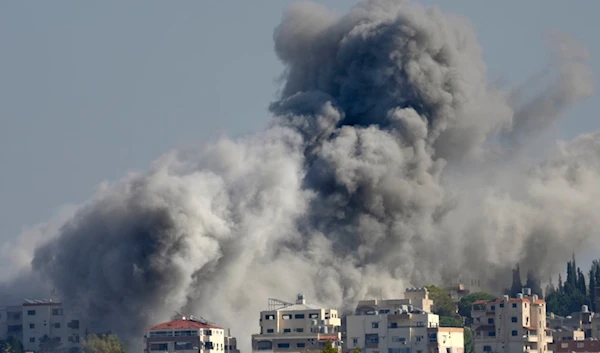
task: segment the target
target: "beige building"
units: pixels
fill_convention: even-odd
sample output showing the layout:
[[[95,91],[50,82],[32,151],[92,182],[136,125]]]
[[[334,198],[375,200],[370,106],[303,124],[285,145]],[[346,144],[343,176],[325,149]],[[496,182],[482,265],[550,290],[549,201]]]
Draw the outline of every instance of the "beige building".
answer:
[[[158,352],[162,352],[199,353],[218,352],[239,353],[235,338],[231,337],[228,330],[193,317],[178,316],[174,320],[166,322],[147,328],[144,337],[145,353]]]
[[[531,352],[545,353],[551,352],[547,346],[553,342],[551,332],[546,326],[546,303],[536,295],[531,296],[520,294],[515,298],[504,297],[499,299],[487,301],[477,301],[473,303],[471,314],[473,319],[473,338],[475,353],[494,352],[500,353]],[[525,289],[526,295],[530,292]]]
[[[354,314],[346,317],[346,341],[344,345],[344,353],[352,352],[356,348],[360,348],[363,353],[462,353],[464,349],[464,335],[463,328],[447,328],[439,327],[439,316],[431,313],[433,302],[428,296],[427,288],[410,288],[406,290],[404,299],[382,300],[368,300],[360,301]]]
[[[316,350],[322,350],[329,341],[335,347],[341,349],[341,319],[337,310],[323,308],[306,303],[304,296],[299,294],[295,303],[289,303],[274,299],[269,299],[269,310],[260,312],[260,333],[252,335],[252,351],[287,352],[300,352]]]

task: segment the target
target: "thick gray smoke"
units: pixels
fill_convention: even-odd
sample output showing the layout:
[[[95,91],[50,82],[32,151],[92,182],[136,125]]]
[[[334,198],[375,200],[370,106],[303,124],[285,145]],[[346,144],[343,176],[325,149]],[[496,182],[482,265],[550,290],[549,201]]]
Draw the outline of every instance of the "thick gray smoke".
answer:
[[[466,20],[413,4],[394,1],[364,1],[340,18],[314,3],[299,3],[290,7],[274,34],[276,52],[286,68],[280,98],[272,104],[273,121],[264,132],[239,140],[220,139],[200,151],[174,151],[157,160],[148,173],[131,175],[116,183],[102,186],[91,200],[80,207],[63,228],[35,252],[31,269],[48,278],[67,302],[83,307],[99,328],[109,328],[131,339],[140,338],[144,325],[169,318],[176,310],[204,316],[231,328],[247,349],[250,334],[258,331],[258,312],[265,309],[267,297],[291,298],[303,291],[310,301],[345,308],[369,296],[399,297],[406,285],[442,284],[459,276],[482,279],[492,290],[504,287],[497,278],[516,263],[550,273],[580,245],[591,246],[597,239],[600,220],[594,213],[600,208],[600,134],[585,135],[560,145],[542,165],[524,168],[522,146],[557,120],[570,107],[593,93],[585,49],[564,36],[554,36],[551,42],[555,65],[547,85],[524,101],[516,92],[504,92],[487,82],[486,69],[474,31]]]

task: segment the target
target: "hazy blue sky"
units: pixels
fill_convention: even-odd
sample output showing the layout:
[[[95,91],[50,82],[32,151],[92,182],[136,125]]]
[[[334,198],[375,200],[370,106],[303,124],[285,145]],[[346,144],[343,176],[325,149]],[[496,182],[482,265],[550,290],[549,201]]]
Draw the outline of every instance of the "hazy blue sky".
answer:
[[[219,133],[234,135],[261,129],[269,117],[266,108],[276,92],[276,79],[281,69],[272,49],[272,32],[289,0],[217,1],[180,0],[176,1],[14,1],[0,1],[0,239],[14,238],[23,227],[50,219],[61,204],[82,202],[90,196],[100,181],[117,179],[129,170],[146,168],[152,160],[169,149],[202,142]],[[442,9],[466,15],[476,27],[492,79],[516,83],[544,68],[548,62],[543,40],[545,30],[558,29],[569,33],[587,45],[592,55],[594,72],[600,72],[600,43],[597,32],[600,1],[532,0],[528,1],[430,0],[426,4],[438,3]],[[600,127],[598,116],[600,104],[595,97],[572,111],[559,127],[559,136],[568,138]],[[320,1],[338,11],[346,11],[354,2],[346,0]]]

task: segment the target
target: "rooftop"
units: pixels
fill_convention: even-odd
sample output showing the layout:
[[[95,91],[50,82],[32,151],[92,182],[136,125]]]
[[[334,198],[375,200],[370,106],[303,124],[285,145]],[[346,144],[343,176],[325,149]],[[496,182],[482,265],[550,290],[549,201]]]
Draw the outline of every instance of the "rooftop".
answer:
[[[149,331],[164,330],[197,329],[204,329],[209,328],[222,329],[221,327],[217,326],[207,323],[195,320],[189,319],[185,319],[177,319],[162,323],[147,328],[145,329]]]
[[[24,299],[23,306],[34,306],[53,305],[61,305],[60,301],[52,300],[54,299],[37,299],[33,300],[29,299]]]

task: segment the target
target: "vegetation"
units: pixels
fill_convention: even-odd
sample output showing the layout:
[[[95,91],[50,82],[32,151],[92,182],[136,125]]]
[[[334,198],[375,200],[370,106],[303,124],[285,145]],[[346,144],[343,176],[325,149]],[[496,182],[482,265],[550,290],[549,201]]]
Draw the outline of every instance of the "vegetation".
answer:
[[[3,353],[22,353],[23,351],[23,347],[22,345],[16,336],[12,335],[6,340],[0,340],[0,352]]]
[[[125,350],[123,345],[117,336],[113,334],[97,335],[92,334],[85,339],[83,343],[83,353],[124,353]],[[334,352],[327,351],[327,347],[323,353],[332,353]]]
[[[39,348],[38,353],[56,353],[61,351],[61,342],[48,336],[49,335],[45,335],[39,339]]]
[[[573,312],[577,312],[581,310],[582,305],[587,305],[593,312],[600,308],[595,307],[595,287],[599,285],[600,281],[600,262],[596,259],[592,264],[588,274],[589,282],[586,283],[584,272],[576,265],[575,257],[573,255],[573,259],[567,263],[567,277],[563,284],[562,278],[559,275],[559,282],[556,288],[552,283],[547,288],[547,294],[546,298],[547,304],[547,311],[562,316],[566,316]]]
[[[464,352],[467,353],[474,353],[473,335],[471,330],[469,327],[465,327],[464,330]]]
[[[476,293],[471,293],[461,298],[458,304],[458,314],[466,319],[467,323],[470,323],[471,319],[471,310],[473,302],[480,300],[491,300],[497,297],[489,293],[481,292],[474,292]]]

